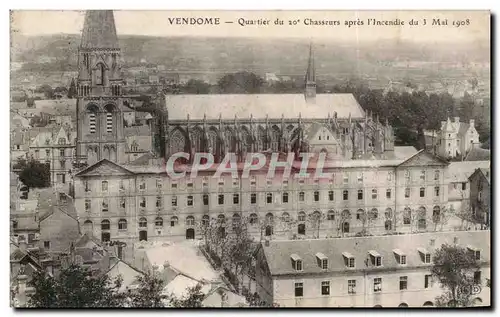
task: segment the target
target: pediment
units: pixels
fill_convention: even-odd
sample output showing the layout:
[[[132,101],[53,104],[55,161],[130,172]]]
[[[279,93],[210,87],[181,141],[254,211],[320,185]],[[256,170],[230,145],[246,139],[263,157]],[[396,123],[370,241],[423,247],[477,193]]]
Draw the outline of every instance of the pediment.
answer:
[[[399,165],[399,167],[418,166],[447,166],[449,163],[441,158],[423,150],[422,150],[417,153],[409,158],[405,161]]]
[[[105,159],[104,159],[90,166],[76,174],[75,176],[79,177],[98,176],[114,176],[129,175],[133,175],[134,173],[127,169],[117,164]]]

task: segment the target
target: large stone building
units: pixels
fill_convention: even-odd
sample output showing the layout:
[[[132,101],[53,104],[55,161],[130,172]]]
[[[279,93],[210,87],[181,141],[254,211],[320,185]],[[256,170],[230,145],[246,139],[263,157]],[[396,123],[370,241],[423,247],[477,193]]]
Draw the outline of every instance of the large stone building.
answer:
[[[278,305],[282,307],[423,307],[436,306],[436,298],[444,293],[439,281],[432,277],[431,270],[434,253],[442,244],[455,245],[466,248],[474,254],[480,268],[473,273],[475,287],[471,288],[471,306],[489,306],[491,302],[490,288],[486,286],[490,275],[490,231],[482,231],[425,233],[410,235],[376,237],[378,238],[363,237],[339,239],[321,239],[297,241],[270,241],[262,243],[257,253],[256,277],[258,294],[269,305]]]
[[[306,73],[304,94],[206,95],[165,95],[158,99],[167,110],[152,112],[157,116],[150,125],[157,134],[151,139],[164,141],[162,151],[154,150],[162,159],[152,159],[149,153],[128,164],[123,124],[123,111],[134,99],[121,94],[119,76],[119,50],[112,12],[89,11],[86,16],[79,56],[79,84],[77,150],[82,158],[88,161],[89,167],[77,173],[74,181],[76,209],[82,229],[106,240],[133,241],[151,239],[192,239],[200,236],[199,226],[212,218],[224,223],[230,218],[233,224],[247,218],[254,235],[283,237],[364,235],[433,230],[442,226],[440,214],[446,209],[447,195],[444,174],[447,163],[425,152],[401,156],[394,146],[392,127],[366,114],[351,94],[316,94],[314,58],[311,47]],[[299,153],[303,152],[326,153],[328,158],[324,171],[332,174],[329,179],[299,179],[296,175],[300,170],[300,160],[294,160],[291,177],[268,179],[266,168],[251,174],[250,178],[232,178],[228,174],[214,178],[216,166],[192,179],[173,180],[166,172],[163,161],[178,152],[208,152],[214,155],[217,165],[227,153],[235,153],[240,162],[251,152]],[[189,177],[190,162],[185,162]]]

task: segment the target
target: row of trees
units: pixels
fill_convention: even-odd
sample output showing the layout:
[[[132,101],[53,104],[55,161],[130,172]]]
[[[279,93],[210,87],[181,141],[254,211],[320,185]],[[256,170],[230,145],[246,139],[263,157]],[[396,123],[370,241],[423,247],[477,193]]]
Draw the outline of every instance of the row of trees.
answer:
[[[105,274],[95,275],[87,268],[73,264],[63,269],[57,276],[51,276],[44,271],[36,272],[27,285],[34,288],[34,294],[30,296],[26,306],[36,308],[98,308],[111,307],[115,308],[122,307],[150,308],[171,307],[189,308],[201,307],[205,296],[201,291],[201,284],[188,289],[185,296],[177,299],[174,295],[164,293],[165,282],[158,275],[156,271],[145,273],[136,277],[138,285],[136,289],[121,290],[123,280],[120,276],[114,279]]]

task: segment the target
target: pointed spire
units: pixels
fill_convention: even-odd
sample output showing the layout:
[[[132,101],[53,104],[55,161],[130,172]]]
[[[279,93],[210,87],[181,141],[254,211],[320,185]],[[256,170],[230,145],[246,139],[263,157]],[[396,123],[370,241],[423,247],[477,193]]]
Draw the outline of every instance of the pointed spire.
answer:
[[[114,18],[112,10],[90,10],[86,11],[83,31],[82,33],[81,48],[90,49],[119,49],[118,39],[117,36]]]
[[[305,78],[306,83],[311,82],[316,82],[315,65],[313,48],[312,44],[312,40],[310,43],[309,51],[309,55],[308,64],[306,75],[306,80]]]

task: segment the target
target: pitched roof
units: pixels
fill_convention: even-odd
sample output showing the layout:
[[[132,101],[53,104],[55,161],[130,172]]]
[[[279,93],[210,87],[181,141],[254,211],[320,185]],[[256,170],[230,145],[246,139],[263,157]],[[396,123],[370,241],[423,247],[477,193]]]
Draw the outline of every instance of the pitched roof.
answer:
[[[119,47],[114,18],[112,10],[87,10],[85,17],[84,26],[82,36],[81,47],[86,49],[95,48],[105,48],[118,49]]]
[[[451,162],[448,167],[447,172],[448,178],[450,183],[457,182],[467,182],[469,177],[474,173],[477,168],[490,168],[490,161],[477,161],[469,162],[463,161],[465,162]]]
[[[474,146],[468,153],[465,158],[464,160],[467,161],[481,161],[490,160],[491,154],[490,155],[490,150],[481,148],[476,146]]]
[[[444,244],[453,244],[456,236],[460,245],[471,245],[485,251],[481,253],[481,260],[490,262],[490,231],[485,230],[481,231],[445,232],[382,236],[376,238],[370,237],[339,238],[333,239],[295,240],[273,240],[269,242],[269,246],[261,245],[270,271],[272,275],[292,274],[296,275],[312,273],[335,272],[342,274],[350,270],[379,269],[365,263],[369,251],[374,250],[382,256],[382,269],[395,268],[399,266],[394,255],[394,250],[402,251],[407,257],[407,267],[424,265],[419,254],[418,248],[423,248],[430,252]],[[346,268],[342,253],[348,251],[355,259],[355,269]],[[302,267],[303,271],[297,272],[292,265],[291,254],[297,254],[303,261]],[[324,270],[319,266],[316,257],[317,252],[323,253],[328,259],[328,269]],[[434,245],[429,241],[435,240]]]
[[[460,122],[458,132],[459,135],[465,135],[469,129],[470,128],[470,124],[462,122]]]
[[[424,151],[426,150],[421,150],[416,153],[402,162],[399,166],[445,166],[449,164],[448,162],[438,156],[434,155],[431,153]]]
[[[98,162],[92,165],[87,167],[79,172],[75,174],[75,177],[89,176],[96,175],[106,175],[106,173],[111,174],[133,174],[133,172],[123,166],[105,159],[103,159]]]
[[[491,175],[491,171],[490,168],[478,168],[469,176],[469,180],[473,178],[474,176],[479,174],[486,179],[489,184],[490,184]]]
[[[284,114],[286,118],[295,118],[324,119],[336,112],[339,118],[359,118],[364,118],[364,111],[352,94],[316,94],[315,104],[307,103],[303,94],[224,94],[192,95],[186,94],[184,95],[165,95],[166,106],[170,120],[186,120],[189,114],[190,119],[199,120],[203,119],[205,114],[208,120],[218,120],[220,115],[223,119],[246,118],[265,119],[267,115],[271,119],[281,118]]]

